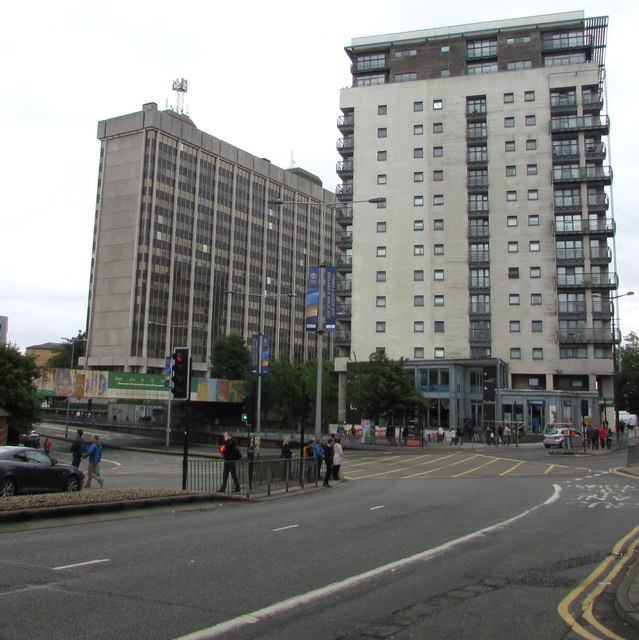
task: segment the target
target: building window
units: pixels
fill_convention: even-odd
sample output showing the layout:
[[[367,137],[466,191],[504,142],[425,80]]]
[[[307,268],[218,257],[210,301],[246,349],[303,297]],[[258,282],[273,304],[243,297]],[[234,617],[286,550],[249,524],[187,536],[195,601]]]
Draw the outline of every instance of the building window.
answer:
[[[537,143],[536,139],[530,139],[526,141],[526,150],[536,150],[537,148]]]
[[[435,295],[433,301],[433,305],[437,307],[443,307],[444,305],[444,295]]]
[[[377,296],[376,299],[376,307],[386,307],[386,297],[384,296]]]
[[[373,74],[369,75],[361,76],[356,79],[356,86],[368,86],[385,84],[386,80],[385,74]]]
[[[433,245],[434,255],[444,255],[444,245],[442,244],[437,244]]]
[[[424,296],[422,295],[415,295],[414,298],[414,307],[423,307],[424,305]]]
[[[414,225],[413,227],[415,231],[423,231],[424,229],[424,221],[422,220],[414,220]]]
[[[414,148],[413,155],[414,158],[422,158],[424,157],[423,148]]]
[[[506,200],[510,202],[515,201],[517,201],[517,191],[513,190],[510,190],[506,192]]]
[[[517,216],[508,216],[507,219],[507,226],[510,227],[517,227],[518,225],[518,220]]]
[[[441,99],[434,99],[432,105],[433,110],[439,110],[443,109],[443,100]]]
[[[408,72],[410,73],[395,74],[394,78],[396,82],[400,82],[413,81],[417,79],[417,74],[414,72]]]
[[[434,350],[434,358],[444,358],[445,356],[445,349],[442,347],[435,347]]]
[[[424,180],[424,176],[423,172],[419,171],[420,172],[414,172],[414,176],[413,181],[416,182],[423,182]]]
[[[536,116],[534,115],[526,115],[525,118],[525,126],[535,126],[536,124]]]
[[[514,165],[510,165],[505,167],[505,175],[508,177],[516,176],[516,166]]]
[[[517,267],[509,267],[508,270],[508,278],[511,279],[518,279],[519,277],[519,268]]]
[[[450,50],[450,46],[448,45],[442,45],[440,48],[440,52],[449,52]]]
[[[512,152],[516,151],[516,146],[515,141],[510,140],[512,141],[505,141],[505,151],[508,152]]]
[[[444,204],[444,195],[440,194],[435,194],[437,195],[433,195],[433,205],[439,206]]]
[[[444,220],[442,219],[434,219],[433,222],[433,230],[444,230]]]
[[[531,295],[531,305],[535,306],[537,305],[541,305],[542,303],[542,294],[540,293],[534,293],[532,294]]]
[[[530,102],[535,101],[535,91],[525,91],[524,94],[524,101],[526,102]]]
[[[512,117],[505,117],[504,120],[504,127],[507,128],[511,128],[515,127],[515,118],[511,116]]]
[[[504,93],[503,98],[503,102],[506,103],[514,103],[514,93]]]
[[[414,125],[413,130],[413,134],[416,135],[422,135],[423,133],[423,125],[421,124],[417,124],[419,125]]]
[[[528,200],[538,200],[539,198],[539,193],[537,189],[532,189],[528,190],[527,195]]]
[[[535,360],[543,360],[543,348],[532,348],[532,359]]]
[[[483,63],[475,63],[467,65],[467,73],[470,75],[475,75],[488,73],[492,73],[498,71],[498,66],[496,62],[485,62]]]
[[[376,332],[380,333],[384,333],[386,330],[386,322],[384,321],[377,321],[376,324]]]
[[[532,60],[524,60],[522,61],[515,61],[507,63],[507,70],[519,70],[532,68]]]
[[[424,279],[424,271],[422,270],[414,270],[414,281],[423,281]]]
[[[543,321],[539,320],[532,320],[531,323],[531,328],[532,332],[542,332],[543,330]]]
[[[377,184],[379,185],[383,185],[387,184],[387,175],[385,174],[378,174],[377,177]]]
[[[445,325],[444,321],[434,321],[434,333],[444,333],[445,331]]]
[[[421,101],[415,101],[413,104],[413,111],[416,112],[422,112],[423,110],[423,102]]]
[[[424,331],[424,322],[422,321],[414,321],[414,332],[417,333],[423,333]]]
[[[387,136],[387,128],[378,128],[377,131],[377,137],[380,138],[386,138]]]
[[[529,244],[529,251],[532,252],[539,252],[540,250],[540,241],[530,241]]]
[[[433,123],[433,125],[432,129],[435,134],[444,132],[443,131],[443,123],[439,122],[435,122],[437,123]]]
[[[449,77],[450,75],[450,69],[442,69],[440,73],[441,77]]]
[[[376,281],[379,282],[386,282],[386,271],[377,271],[376,274]]]
[[[387,151],[383,150],[384,151],[378,151],[377,154],[377,160],[380,161],[386,161],[387,159]]]
[[[539,215],[535,214],[533,214],[528,216],[528,226],[539,226],[540,221],[539,220]]]
[[[414,206],[422,206],[424,205],[424,201],[423,196],[414,196]]]
[[[414,358],[419,360],[424,358],[424,348],[422,347],[415,347],[413,356]]]
[[[387,113],[387,105],[378,105],[378,115],[386,115]]]
[[[509,254],[510,253],[517,253],[518,251],[518,242],[516,241],[509,241],[507,246]]]
[[[395,51],[394,55],[398,58],[408,57],[412,57],[417,55],[417,50],[415,49],[409,49],[405,50]]]
[[[508,45],[519,44],[526,44],[531,42],[531,40],[530,36],[522,36],[518,37],[515,37],[507,38],[506,42]]]
[[[434,280],[437,281],[443,281],[444,279],[444,270],[442,269],[437,269],[433,271]]]
[[[521,359],[521,349],[516,347],[510,349],[510,358],[513,359]]]
[[[433,181],[443,181],[444,177],[444,173],[443,170],[434,170],[433,173]]]
[[[376,250],[376,253],[377,257],[385,257],[386,255],[386,246],[378,246]]]
[[[380,233],[386,232],[387,229],[385,221],[379,221],[381,222],[377,222],[377,232]]]
[[[528,164],[527,167],[527,175],[537,175],[538,171],[537,168],[537,164]]]
[[[436,146],[434,147],[433,148],[433,157],[441,157],[444,155],[443,148],[442,146]]]
[[[541,276],[541,268],[539,267],[530,267],[530,278],[540,278]]]
[[[520,303],[520,295],[515,293],[516,294],[509,294],[509,305],[514,306],[518,306]]]
[[[387,205],[387,202],[385,198],[384,199],[377,203],[376,206],[377,209],[386,209]]]
[[[516,320],[511,320],[509,324],[510,332],[512,333],[516,333],[520,332],[520,321]]]
[[[417,256],[423,256],[424,254],[424,246],[422,245],[414,245],[414,255]]]

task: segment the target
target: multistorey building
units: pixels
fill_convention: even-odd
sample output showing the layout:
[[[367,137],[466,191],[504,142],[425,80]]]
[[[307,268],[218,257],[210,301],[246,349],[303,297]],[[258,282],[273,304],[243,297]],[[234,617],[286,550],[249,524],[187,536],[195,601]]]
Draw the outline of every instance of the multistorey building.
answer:
[[[316,355],[316,336],[305,332],[304,309],[307,267],[333,263],[335,240],[334,194],[323,189],[320,179],[301,169],[282,169],[197,129],[189,117],[170,110],[160,111],[155,103],[147,103],[140,112],[101,121],[97,127],[101,147],[88,313],[87,367],[145,373],[162,373],[166,358],[176,346],[190,346],[195,374],[208,371],[212,344],[219,335],[238,334],[248,341],[262,331],[268,337],[271,357],[303,361]],[[272,200],[286,201],[281,205],[271,204]]]
[[[487,420],[515,420],[524,424],[561,422],[581,424],[583,415],[598,423],[613,394],[613,345],[618,341],[613,306],[617,281],[614,265],[614,224],[610,202],[612,172],[605,159],[609,125],[604,103],[605,87],[604,58],[607,18],[585,18],[581,11],[353,39],[346,51],[352,62],[352,86],[341,91],[339,187],[336,194],[341,201],[355,200],[349,217],[342,218],[340,234],[350,242],[339,253],[343,314],[339,328],[341,355],[360,360],[381,349],[392,358],[408,358],[419,389],[434,401],[429,421],[479,427]],[[382,196],[387,199],[372,210],[356,200]]]

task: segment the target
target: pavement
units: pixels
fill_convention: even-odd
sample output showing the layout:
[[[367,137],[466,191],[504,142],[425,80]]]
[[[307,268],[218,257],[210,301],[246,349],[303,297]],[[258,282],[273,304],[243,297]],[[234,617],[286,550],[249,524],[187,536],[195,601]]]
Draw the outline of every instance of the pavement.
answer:
[[[46,507],[0,512],[0,524],[54,518],[158,507],[176,507],[201,506],[222,500],[246,500],[246,496],[176,492],[176,494],[156,497],[145,497],[126,500],[93,502],[86,504]],[[615,596],[615,607],[622,620],[635,629],[639,631],[639,556],[632,559]],[[105,448],[141,451],[183,456],[184,449],[182,444],[166,447],[164,443],[156,438],[109,432],[109,441]],[[549,454],[558,455],[600,456],[607,455],[608,450],[584,450],[580,447],[572,450],[556,449],[549,450]],[[189,445],[189,456],[208,457],[220,457],[215,445]],[[396,454],[400,448],[407,453],[415,453],[418,447],[377,446],[371,447],[357,447],[357,450],[378,453],[391,452]],[[623,474],[639,478],[639,463],[614,470]],[[463,446],[442,445],[430,443],[425,451],[463,450]],[[63,440],[71,440],[46,429],[46,424],[39,428],[40,436]],[[476,443],[467,443],[466,448],[506,451],[506,446],[494,447]],[[295,495],[323,489],[307,483],[305,487],[283,495]],[[264,448],[261,454],[277,456],[278,450]],[[523,447],[539,446],[539,442],[519,444]],[[91,494],[98,495],[99,491]]]

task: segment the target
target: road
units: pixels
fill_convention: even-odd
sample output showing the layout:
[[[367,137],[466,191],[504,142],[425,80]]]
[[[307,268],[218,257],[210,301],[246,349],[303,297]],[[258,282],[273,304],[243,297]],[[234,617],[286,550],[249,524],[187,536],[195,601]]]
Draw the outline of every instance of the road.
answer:
[[[221,503],[209,509],[155,513],[146,517],[87,519],[66,526],[0,534],[0,639],[7,640],[35,638],[158,639],[221,637],[232,639],[448,638],[476,640],[502,638],[535,639],[612,638],[598,630],[590,637],[571,630],[584,623],[593,634],[593,624],[578,617],[590,593],[606,582],[612,583],[595,604],[596,619],[619,638],[637,638],[636,633],[621,624],[612,611],[610,591],[617,579],[614,572],[625,557],[614,546],[629,533],[627,545],[639,540],[636,515],[639,498],[639,480],[610,473],[610,468],[623,465],[620,454],[581,458],[548,455],[544,450],[520,448],[514,451],[448,452],[427,456],[348,456],[344,471],[351,479],[340,486],[284,499],[252,503]],[[140,462],[139,477],[156,464],[153,456]],[[591,577],[606,562],[606,572]]]

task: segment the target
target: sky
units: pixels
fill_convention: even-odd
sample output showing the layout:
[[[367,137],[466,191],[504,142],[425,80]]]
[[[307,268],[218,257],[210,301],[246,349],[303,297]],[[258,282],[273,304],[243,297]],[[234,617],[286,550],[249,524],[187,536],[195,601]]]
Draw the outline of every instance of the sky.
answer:
[[[0,155],[0,315],[9,317],[8,341],[21,347],[70,338],[85,329],[100,142],[96,139],[97,121],[141,110],[143,102],[157,102],[160,108],[175,104],[172,81],[184,77],[189,81],[184,107],[198,128],[282,167],[299,166],[319,176],[328,190],[340,183],[335,173],[340,89],[351,85],[350,62],[344,51],[351,38],[583,9],[587,17],[610,16],[606,60],[611,137],[607,155],[614,172],[613,203],[617,226],[616,252],[621,294],[634,289],[638,295],[617,300],[622,332],[639,331],[639,231],[632,185],[639,175],[638,128],[634,120],[639,104],[636,45],[639,4],[635,0],[593,1],[537,0],[526,13],[509,0],[453,0],[443,4],[411,0],[329,0],[307,4],[298,0],[249,0],[239,3],[112,0],[107,3],[37,0],[5,9],[0,51],[6,78],[0,101],[2,145]]]

